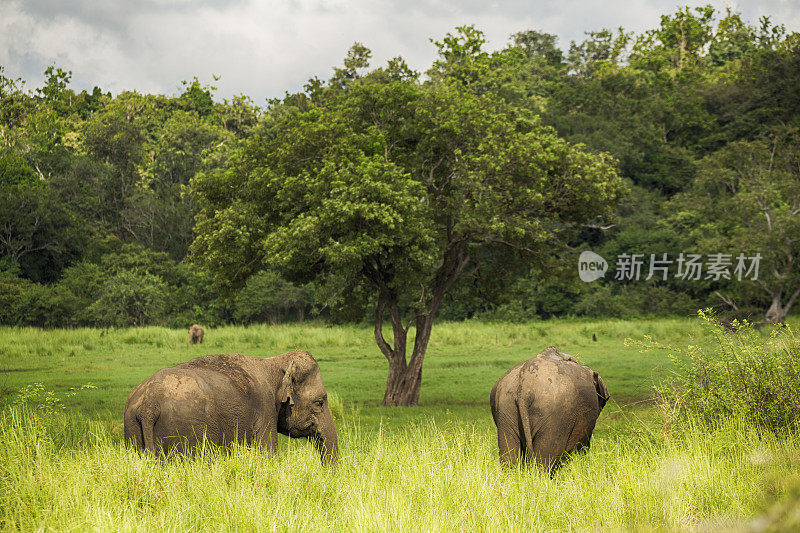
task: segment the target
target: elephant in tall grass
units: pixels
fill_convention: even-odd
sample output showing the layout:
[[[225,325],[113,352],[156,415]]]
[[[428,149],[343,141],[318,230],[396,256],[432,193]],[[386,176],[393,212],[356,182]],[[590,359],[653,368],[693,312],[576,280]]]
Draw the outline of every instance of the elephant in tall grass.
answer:
[[[234,441],[257,445],[267,452],[277,452],[277,434],[313,440],[324,462],[336,461],[338,452],[337,434],[318,364],[308,352],[294,351],[268,358],[257,358],[240,355],[211,355],[193,359],[185,363],[158,371],[135,388],[128,398],[124,413],[124,432],[126,442],[138,449],[152,450],[158,453],[192,451],[205,437],[209,442],[227,447]]]
[[[572,452],[589,447],[591,437],[597,418],[610,397],[608,390],[597,372],[580,364],[572,357],[550,346],[535,357],[515,366],[503,375],[495,384],[490,395],[491,412],[497,428],[500,459],[503,463],[512,464],[519,460],[534,461],[543,469],[551,473],[555,470],[563,457]]]

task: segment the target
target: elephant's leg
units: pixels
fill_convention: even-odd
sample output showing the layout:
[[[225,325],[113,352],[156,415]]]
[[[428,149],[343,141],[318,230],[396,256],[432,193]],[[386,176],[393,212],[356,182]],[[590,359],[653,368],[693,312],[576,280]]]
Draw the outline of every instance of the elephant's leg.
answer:
[[[552,473],[556,470],[565,454],[567,444],[570,433],[556,430],[549,431],[542,431],[538,433],[533,441],[532,448],[532,457],[541,468],[546,471]]]
[[[511,429],[498,427],[498,444],[501,463],[511,465],[516,463],[520,458],[522,450],[521,449],[521,440],[518,432]]]
[[[278,441],[277,422],[273,423],[264,423],[258,424],[256,432],[256,439],[262,451],[273,455],[277,453],[278,447]]]

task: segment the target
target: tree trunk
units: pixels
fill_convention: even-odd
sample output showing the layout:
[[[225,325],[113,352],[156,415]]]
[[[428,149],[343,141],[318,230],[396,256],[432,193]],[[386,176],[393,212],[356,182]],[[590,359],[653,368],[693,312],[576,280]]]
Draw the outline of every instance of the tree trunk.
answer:
[[[419,330],[416,336],[414,348],[410,362],[406,360],[406,349],[408,328],[403,327],[396,299],[380,297],[376,306],[375,317],[375,336],[377,344],[388,360],[389,366],[385,395],[382,404],[384,406],[412,406],[418,403],[421,384],[422,363],[429,335],[423,335],[424,342],[420,343],[420,337]],[[383,322],[383,310],[388,306],[394,337],[392,347],[385,339],[382,332]]]
[[[389,360],[390,366],[384,399],[382,406],[414,406],[418,404],[420,395],[423,363],[431,333],[433,319],[432,315],[418,316],[415,323],[417,327],[412,354],[410,361],[406,362],[405,354],[401,357],[394,357]],[[404,329],[403,336],[408,332]]]
[[[434,276],[431,300],[424,312],[414,316],[416,331],[412,353],[410,360],[406,360],[406,349],[407,335],[410,325],[403,327],[397,295],[393,288],[385,282],[379,274],[379,269],[366,267],[365,273],[374,283],[379,294],[375,310],[375,339],[380,349],[389,362],[389,370],[383,406],[414,406],[418,404],[421,386],[423,363],[431,333],[433,322],[444,296],[461,274],[465,265],[469,262],[462,240],[457,240],[446,250],[443,263]],[[382,333],[384,309],[388,308],[394,336],[393,347],[388,344]]]
[[[765,315],[765,322],[773,324],[782,324],[784,323],[789,310],[788,306],[783,306],[781,300],[781,296],[779,292],[777,295],[773,295],[772,302]]]
[[[412,386],[416,379],[410,372],[404,357],[402,358],[394,357],[389,361],[390,365],[387,381],[386,388],[382,406],[409,406],[417,404],[411,392]],[[415,396],[418,400],[418,391]]]
[[[783,298],[784,288],[782,284],[777,290],[771,291],[767,290],[771,297],[771,304],[765,314],[765,323],[778,324],[784,324],[787,316],[794,304],[800,296],[800,287],[797,288],[789,297],[785,305],[783,303]],[[762,282],[762,287],[767,288]]]
[[[422,369],[408,367],[400,374],[393,374],[391,370],[387,382],[387,387],[382,405],[394,407],[398,406],[405,407],[418,405],[421,386]]]

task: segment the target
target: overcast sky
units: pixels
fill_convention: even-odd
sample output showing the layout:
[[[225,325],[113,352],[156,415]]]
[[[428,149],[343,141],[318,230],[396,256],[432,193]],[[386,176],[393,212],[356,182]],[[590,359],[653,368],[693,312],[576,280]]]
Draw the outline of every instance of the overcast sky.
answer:
[[[559,35],[561,48],[567,49],[570,40],[580,40],[585,31],[622,26],[627,30],[642,31],[658,25],[660,15],[673,12],[678,5],[713,5],[723,12],[726,7],[738,8],[750,22],[765,14],[791,31],[800,31],[800,0],[683,1],[675,0],[464,0],[402,1],[380,0],[140,0],[120,1],[94,0],[0,0],[0,63],[7,77],[23,77],[29,90],[41,86],[43,69],[52,64],[73,72],[72,86],[79,90],[97,85],[116,94],[122,90],[179,94],[182,81],[198,77],[203,84],[213,82],[212,75],[218,76],[219,98],[245,93],[261,106],[265,99],[298,89],[313,75],[327,80],[355,40],[363,43],[373,51],[372,66],[380,66],[388,59],[400,54],[414,69],[424,71],[435,57],[435,49],[428,38],[438,39],[458,25],[473,24],[486,33],[489,49],[503,48],[513,32],[534,29]]]

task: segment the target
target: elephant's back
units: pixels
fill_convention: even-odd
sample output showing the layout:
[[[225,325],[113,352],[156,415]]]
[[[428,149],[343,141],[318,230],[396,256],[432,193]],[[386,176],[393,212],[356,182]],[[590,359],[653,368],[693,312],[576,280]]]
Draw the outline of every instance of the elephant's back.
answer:
[[[199,357],[172,368],[178,373],[184,373],[201,378],[211,386],[234,386],[242,395],[253,395],[256,391],[256,382],[249,368],[251,358],[241,355],[236,354],[232,355],[211,355]]]
[[[519,365],[519,375],[518,396],[526,398],[541,408],[557,410],[565,409],[600,410],[591,369],[578,363],[573,357],[559,353],[545,351],[535,357]]]
[[[502,397],[516,394],[520,380],[520,374],[523,367],[532,360],[528,360],[518,364],[506,371],[495,383],[490,393],[490,405],[494,414],[495,409]]]
[[[200,400],[233,399],[240,400],[245,397],[252,396],[257,389],[249,372],[244,369],[240,359],[245,356],[203,356],[178,365],[160,370],[139,384],[131,393],[127,403],[126,410],[147,399],[162,402],[169,401],[189,407]]]

